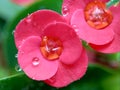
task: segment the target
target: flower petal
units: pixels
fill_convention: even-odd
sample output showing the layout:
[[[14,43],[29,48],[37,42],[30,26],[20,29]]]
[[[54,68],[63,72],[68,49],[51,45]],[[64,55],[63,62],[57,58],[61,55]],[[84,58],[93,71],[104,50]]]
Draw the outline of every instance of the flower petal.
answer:
[[[89,26],[86,22],[84,18],[84,14],[82,9],[80,9],[76,11],[73,15],[71,21],[71,25],[76,25],[77,29],[78,27],[78,32],[77,32],[80,38],[84,40],[88,43],[96,44],[97,45],[101,45],[106,44],[113,40],[114,35],[113,28],[112,30],[109,26],[106,28],[101,30],[97,30]]]
[[[36,80],[44,80],[48,79],[54,75],[57,71],[58,67],[58,62],[57,60],[53,61],[46,60],[41,54],[40,49],[40,41],[41,41],[40,37],[34,36],[30,36],[32,37],[28,37],[21,46],[20,50],[19,48],[18,57],[18,62],[20,66],[27,75],[27,76]]]
[[[43,36],[44,35],[52,37],[56,37],[61,40],[61,41],[63,45],[63,51],[59,59],[59,60],[65,64],[71,64],[75,62],[79,57],[81,54],[82,49],[82,45],[81,42],[73,29],[74,28],[72,28],[68,25],[64,23],[53,23],[55,24],[50,24],[45,28]]]
[[[110,8],[111,11],[113,15],[113,20],[111,26],[110,24],[111,29],[112,27],[115,33],[120,35],[120,11],[119,13],[120,9],[120,3],[118,6],[114,7],[114,6]]]
[[[83,51],[77,62],[72,65],[68,65],[68,66],[64,64],[60,63],[59,66],[57,73],[50,79],[45,81],[45,83],[46,83],[52,86],[56,87],[60,88],[58,87],[62,87],[66,86],[74,81],[75,81],[81,78],[85,73],[87,68],[88,63],[88,59],[85,51],[84,49]]]
[[[63,22],[65,21],[59,14],[53,11],[49,10],[40,10],[38,11],[33,13],[26,18],[23,19],[17,26],[14,34],[15,38],[15,41],[17,48],[21,45],[23,40],[32,35],[35,36],[40,36],[42,32],[42,31],[46,25],[50,23],[51,22],[57,22],[55,21]]]
[[[92,1],[95,1],[93,0],[63,0],[62,10],[62,14],[67,21],[70,22],[70,20],[74,12],[78,9],[84,9],[87,4]],[[107,0],[100,0],[104,2],[109,1]]]
[[[62,10],[62,14],[65,18],[66,20],[70,21],[71,17],[75,10],[76,10],[83,7],[85,5],[84,0],[63,0]]]
[[[98,45],[90,44],[91,47],[100,52],[105,53],[113,53],[120,52],[120,35],[118,35],[116,34],[113,40],[109,43],[107,44],[99,46],[101,45]]]

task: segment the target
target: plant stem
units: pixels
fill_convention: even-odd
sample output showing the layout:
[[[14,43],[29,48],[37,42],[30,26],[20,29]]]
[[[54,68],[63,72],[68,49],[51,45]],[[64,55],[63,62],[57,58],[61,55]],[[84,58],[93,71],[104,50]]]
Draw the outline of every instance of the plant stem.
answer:
[[[108,8],[120,2],[120,0],[110,0],[110,1],[106,3],[107,8]]]

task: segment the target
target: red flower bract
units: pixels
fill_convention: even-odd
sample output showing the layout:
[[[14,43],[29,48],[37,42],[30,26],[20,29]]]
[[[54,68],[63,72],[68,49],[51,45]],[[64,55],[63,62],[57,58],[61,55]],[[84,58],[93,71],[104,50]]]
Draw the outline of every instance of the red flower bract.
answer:
[[[83,47],[82,46],[81,42],[76,34],[73,29],[68,25],[66,23],[62,16],[55,12],[50,10],[40,10],[33,13],[24,19],[20,21],[20,22],[17,26],[14,34],[16,47],[18,48],[18,62],[20,66],[27,75],[29,77],[35,80],[42,80],[46,83],[52,86],[57,87],[63,87],[67,85],[76,80],[80,79],[85,73],[87,68],[88,62],[86,53]]]
[[[103,4],[107,2],[109,0],[64,0],[63,4],[63,8],[62,10],[64,18],[68,21],[70,25],[76,26],[77,30],[77,32],[80,38],[84,40],[93,48],[98,51],[105,53],[112,53],[119,52],[120,50],[120,31],[119,33],[120,25],[120,17],[119,19],[120,14],[119,9],[120,11],[120,3],[119,5],[110,7],[109,10],[107,8],[103,8],[103,11],[100,12],[101,9],[94,7],[93,9],[97,8],[96,9],[97,10],[93,13],[98,13],[93,15],[95,15],[95,16],[89,17],[89,19],[93,20],[95,23],[98,20],[101,20],[100,22],[97,22],[97,24],[102,22],[102,19],[104,20],[105,18],[106,22],[104,22],[100,25],[99,26],[101,27],[96,27],[99,29],[94,28],[94,23],[92,22],[87,23],[85,13],[84,14],[86,6],[92,2],[100,2],[100,4],[103,3]],[[93,11],[90,11],[90,15],[91,13]],[[112,23],[111,21],[110,19],[112,19]],[[93,25],[92,27],[89,25]],[[97,16],[98,15],[99,13],[99,16]],[[95,5],[94,3],[93,5]],[[67,10],[67,14],[66,12]],[[87,13],[89,13],[88,11]],[[96,21],[95,20],[96,18]],[[108,22],[109,21],[111,22]],[[104,28],[101,28],[102,27]]]

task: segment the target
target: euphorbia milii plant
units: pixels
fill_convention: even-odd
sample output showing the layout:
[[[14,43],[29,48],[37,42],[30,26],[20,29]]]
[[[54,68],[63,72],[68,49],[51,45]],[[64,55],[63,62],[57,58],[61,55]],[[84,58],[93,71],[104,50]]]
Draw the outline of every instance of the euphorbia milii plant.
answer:
[[[62,12],[63,16],[68,22],[68,23],[74,27],[76,32],[82,40],[84,40],[93,48],[98,51],[105,53],[111,53],[120,52],[120,17],[120,7],[119,0],[65,0],[63,1]]]
[[[22,20],[19,23],[16,27],[14,35],[15,39],[15,43],[18,50],[18,62],[21,68],[25,73],[27,76],[35,80],[42,81],[43,81],[48,84],[55,87],[62,87],[66,86],[74,81],[75,81],[81,78],[85,73],[87,69],[88,63],[88,59],[86,53],[86,52],[82,46],[81,42],[79,38],[72,27],[66,23],[66,21],[62,16],[55,12],[50,10],[40,10],[33,13]]]

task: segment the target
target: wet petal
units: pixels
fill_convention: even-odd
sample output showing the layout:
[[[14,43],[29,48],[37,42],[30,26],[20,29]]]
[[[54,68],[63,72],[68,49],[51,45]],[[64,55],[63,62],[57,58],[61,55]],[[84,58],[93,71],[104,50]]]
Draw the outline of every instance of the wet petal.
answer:
[[[21,47],[18,52],[18,62],[20,66],[27,75],[29,77],[36,80],[44,80],[48,79],[54,75],[57,71],[58,67],[58,62],[57,60],[53,61],[46,60],[41,54],[40,49],[40,43],[41,39],[39,37],[35,36],[30,36],[32,37],[28,37],[21,46]]]
[[[50,79],[45,81],[46,83],[52,86],[56,87],[60,88],[58,87],[62,87],[66,86],[74,81],[75,81],[81,78],[85,73],[87,68],[88,63],[88,59],[85,51],[84,49],[83,51],[77,62],[72,65],[68,65],[68,66],[64,64],[60,63],[59,66],[57,73]],[[51,82],[52,78],[54,81],[55,82]]]
[[[95,1],[93,0],[63,0],[62,10],[62,14],[67,21],[70,22],[70,20],[74,12],[78,9],[84,9],[87,4],[92,1]],[[100,0],[104,2],[109,1],[107,0]]]
[[[104,53],[113,53],[120,52],[120,35],[118,35],[116,34],[114,38],[110,43],[103,45],[99,46],[101,45],[98,45],[90,44],[92,48],[93,48],[98,51]]]
[[[80,57],[82,49],[82,45],[81,42],[73,29],[74,28],[72,28],[66,24],[64,23],[53,23],[55,24],[51,24],[46,27],[44,31],[44,34],[42,34],[50,37],[56,37],[60,39],[63,45],[63,50],[61,55],[59,59],[59,60],[65,64],[71,64],[73,63]]]
[[[20,46],[23,40],[32,35],[35,36],[40,36],[45,26],[51,22],[55,22],[59,21],[60,22],[64,22],[64,19],[57,13],[53,11],[47,10],[40,10],[38,11],[37,11],[33,13],[26,18],[21,21],[17,26],[14,34],[15,38],[15,41],[17,48]]]
[[[120,3],[118,6],[114,7],[114,6],[110,8],[111,11],[113,15],[113,21],[111,25],[110,24],[111,29],[112,27],[115,33],[120,35],[120,17],[119,19],[120,15],[120,10],[119,12],[120,8]]]
[[[71,17],[75,10],[80,9],[78,8],[83,8],[83,7],[85,4],[83,0],[63,0],[62,10],[62,14],[67,21],[68,19],[68,23],[70,21]]]
[[[79,29],[77,33],[78,33],[79,37],[84,40],[88,43],[90,43],[98,45],[102,45],[108,43],[113,40],[114,34],[113,29],[108,26],[107,28],[99,30],[97,30],[89,26],[86,22],[84,18],[84,14],[82,9],[80,9],[76,11],[72,17],[71,21],[71,25],[76,25],[78,28]]]

